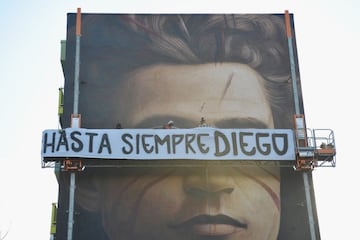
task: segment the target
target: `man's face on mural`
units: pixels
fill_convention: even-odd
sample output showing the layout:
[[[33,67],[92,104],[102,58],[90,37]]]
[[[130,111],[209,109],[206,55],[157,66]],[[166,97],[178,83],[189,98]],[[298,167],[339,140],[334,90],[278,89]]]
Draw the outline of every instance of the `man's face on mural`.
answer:
[[[258,240],[277,238],[280,219],[280,193],[279,170],[276,166],[261,167],[257,166],[233,165],[229,166],[219,163],[204,162],[194,166],[137,168],[126,168],[119,170],[119,174],[109,174],[97,183],[99,198],[97,209],[101,212],[104,228],[110,239],[163,240],[247,239]],[[128,107],[122,114],[122,125],[127,128],[149,128],[162,125],[173,119],[177,128],[190,128],[198,126],[203,116],[210,126],[224,128],[273,128],[273,120],[270,106],[266,98],[261,76],[245,65],[233,63],[223,63],[221,64],[184,65],[158,65],[136,71],[122,85],[119,91],[119,103]]]

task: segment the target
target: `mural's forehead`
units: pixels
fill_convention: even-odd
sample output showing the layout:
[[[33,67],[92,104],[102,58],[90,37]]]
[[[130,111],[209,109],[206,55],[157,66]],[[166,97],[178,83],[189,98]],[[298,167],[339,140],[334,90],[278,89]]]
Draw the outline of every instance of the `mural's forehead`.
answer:
[[[266,98],[263,83],[263,78],[255,71],[246,65],[237,63],[207,63],[209,64],[189,65],[158,65],[150,67],[137,71],[121,85],[119,94],[120,102],[127,101],[128,106],[123,114],[122,120],[128,124],[135,125],[140,122],[155,115],[180,116],[187,119],[197,121],[204,117],[210,122],[214,123],[221,119],[251,118],[263,123],[268,127],[273,127],[273,120],[270,106]]]

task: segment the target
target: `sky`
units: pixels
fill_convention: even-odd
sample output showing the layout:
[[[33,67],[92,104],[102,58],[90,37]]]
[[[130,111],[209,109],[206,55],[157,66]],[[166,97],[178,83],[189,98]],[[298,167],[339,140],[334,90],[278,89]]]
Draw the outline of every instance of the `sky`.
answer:
[[[40,0],[0,0],[0,75],[0,106],[2,113],[0,119],[0,147],[1,151],[0,164],[0,239],[15,240],[31,238],[41,240],[50,238],[51,203],[57,202],[58,187],[53,168],[41,168],[41,132],[46,129],[55,129],[59,127],[57,112],[58,96],[58,88],[63,87],[64,81],[60,60],[60,41],[66,39],[67,12],[75,12],[79,6],[83,13],[282,13],[286,10],[294,14],[296,39],[307,127],[316,129],[327,128],[334,130],[337,151],[336,160],[336,167],[316,168],[313,173],[315,196],[321,236],[322,240],[355,239],[358,235],[358,218],[360,214],[360,199],[359,188],[360,176],[357,161],[357,141],[360,136],[359,128],[355,127],[359,113],[360,94],[358,84],[359,79],[360,33],[360,1],[354,0],[262,0],[223,0],[219,1],[199,0],[187,0],[175,1],[155,0],[151,1],[141,0],[122,1],[118,0],[87,1],[55,0],[50,1]]]

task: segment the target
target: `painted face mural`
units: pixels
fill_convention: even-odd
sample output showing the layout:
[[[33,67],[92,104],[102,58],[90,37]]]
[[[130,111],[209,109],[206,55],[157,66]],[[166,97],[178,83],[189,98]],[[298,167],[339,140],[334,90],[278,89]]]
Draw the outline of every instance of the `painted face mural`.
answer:
[[[84,128],[161,128],[169,122],[176,128],[193,128],[203,124],[216,128],[257,128],[262,129],[291,128],[292,106],[288,55],[283,15],[108,15],[84,14],[83,18],[80,109]],[[292,203],[287,201],[289,195],[288,188],[296,187],[298,177],[291,178],[276,160],[263,163],[251,161],[209,161],[205,160],[166,160],[166,164],[159,160],[139,161],[125,166],[120,162],[111,167],[103,167],[101,163],[94,167],[89,167],[77,177],[76,204],[79,213],[74,226],[76,239],[141,240],[220,240],[246,239],[250,240],[307,239],[308,229],[297,230],[295,226],[304,219],[306,209],[289,209],[305,199],[301,192]],[[69,125],[66,114],[70,115],[73,91],[70,76],[65,87],[65,111],[63,125]],[[67,44],[68,56],[74,43],[72,35],[74,16],[70,14]],[[73,75],[73,62],[69,59],[67,76]],[[64,183],[60,191],[66,193],[67,174],[62,175]],[[288,217],[296,215],[299,219],[293,221]],[[287,187],[284,181],[292,186]]]
[[[103,222],[106,231],[111,239],[241,239],[276,239],[279,227],[280,211],[280,195],[279,172],[277,168],[243,167],[227,167],[210,164],[203,167],[184,167],[142,170],[132,169],[124,175],[106,176],[99,185],[101,198],[99,207],[103,213]],[[273,127],[271,110],[266,100],[261,77],[249,67],[239,64],[211,64],[188,66],[159,65],[137,71],[120,87],[119,102],[128,101],[129,112],[123,119],[128,123],[133,123],[133,127],[145,127],[152,123],[164,123],[170,116],[179,127],[197,126],[202,116],[206,116],[209,123],[215,127],[219,125],[224,128],[236,127],[240,124],[244,127]]]

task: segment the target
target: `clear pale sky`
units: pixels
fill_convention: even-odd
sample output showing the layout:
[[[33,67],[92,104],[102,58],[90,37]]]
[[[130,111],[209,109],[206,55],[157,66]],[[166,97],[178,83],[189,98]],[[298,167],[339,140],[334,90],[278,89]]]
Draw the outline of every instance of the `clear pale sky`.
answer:
[[[67,12],[75,12],[79,6],[82,12],[103,13],[282,13],[286,10],[294,14],[297,48],[307,124],[308,128],[330,128],[334,130],[337,150],[337,166],[333,168],[316,168],[313,173],[315,194],[322,240],[355,239],[358,235],[360,208],[359,184],[360,178],[356,142],[360,136],[358,124],[360,96],[359,92],[360,20],[360,1],[356,0],[287,0],[248,0],[223,0],[219,1],[197,0],[168,1],[162,0],[147,1],[143,0],[120,1],[116,0],[88,1],[0,0],[0,75],[0,98],[1,118],[0,147],[1,151],[0,164],[0,239],[7,233],[6,240],[32,239],[42,240],[50,238],[51,202],[57,202],[58,185],[52,168],[41,169],[40,147],[42,130],[55,129],[59,127],[57,118],[58,88],[63,86],[64,80],[60,62],[60,41],[66,38]]]

